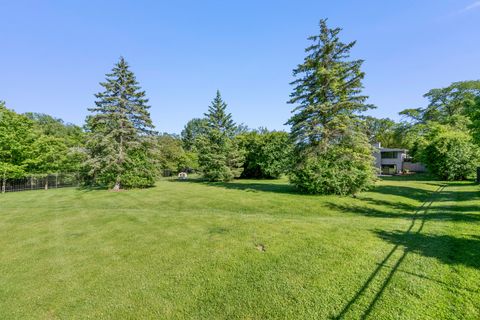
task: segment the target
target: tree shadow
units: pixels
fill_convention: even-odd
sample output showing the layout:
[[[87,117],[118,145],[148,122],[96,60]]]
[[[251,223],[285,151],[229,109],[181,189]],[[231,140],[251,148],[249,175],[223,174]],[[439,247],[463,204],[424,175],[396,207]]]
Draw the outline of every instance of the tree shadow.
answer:
[[[407,186],[399,186],[383,185],[375,186],[371,191],[387,195],[399,196],[419,201],[423,202],[431,195],[431,191],[429,190]]]
[[[439,279],[438,279],[421,274],[420,274],[410,271],[398,268],[397,272],[412,276],[433,282],[447,288],[451,288],[453,287],[458,290],[469,291],[467,292],[476,293],[480,293],[480,289],[478,288],[473,289],[471,288],[460,286],[453,283],[448,283]],[[384,268],[393,269],[393,265],[385,264],[381,266]],[[381,264],[376,264],[379,265]]]
[[[361,296],[365,295],[367,291],[375,279],[381,278],[381,271],[390,263],[396,261],[388,274],[382,280],[382,284],[379,290],[375,294],[373,298],[362,314],[360,319],[366,319],[370,314],[388,286],[391,280],[407,255],[408,251],[404,249],[400,258],[396,259],[395,255],[400,249],[400,244],[395,244],[380,263],[377,263],[377,266],[366,280],[362,286],[348,302],[334,319],[343,319],[346,315],[357,302]],[[422,230],[425,222],[424,218],[426,214],[433,202],[433,197],[429,201],[423,202],[421,206],[419,207],[411,214],[412,220],[408,228],[404,233],[409,234],[413,231],[414,227],[418,227],[416,233],[420,233]],[[419,216],[423,216],[421,222],[417,223]],[[436,192],[443,190],[444,186],[441,186]]]
[[[423,256],[435,258],[445,264],[454,265],[462,265],[478,269],[480,269],[480,237],[459,238],[448,235],[440,235],[413,233],[407,233],[400,231],[394,231],[390,232],[384,231],[376,231],[375,233],[382,239],[396,245],[403,246],[407,251],[419,254]]]
[[[235,180],[231,182],[210,182],[207,180],[200,178],[194,178],[196,179],[180,180],[174,179],[169,182],[188,183],[194,183],[217,187],[234,190],[242,190],[250,192],[268,192],[286,194],[294,194],[299,195],[312,196],[311,194],[305,193],[300,190],[291,184],[282,182],[275,182],[275,180],[251,180],[247,179]],[[379,193],[404,197],[420,201],[424,201],[431,195],[431,191],[413,187],[403,186],[375,186],[367,192]]]
[[[428,173],[414,173],[416,174],[401,175],[385,176],[381,176],[380,178],[381,180],[392,181],[440,181],[436,177]]]
[[[465,201],[476,200],[480,199],[480,190],[476,191],[461,191],[457,190],[455,191],[445,191],[440,194],[438,198],[439,201],[456,201],[454,202]],[[450,183],[449,186],[451,186]]]
[[[366,217],[404,219],[415,219],[415,215],[411,212],[415,212],[416,207],[409,204],[397,202],[392,202],[369,198],[362,198],[360,201],[364,202],[364,205],[348,205],[336,203],[327,203],[330,209],[348,213],[361,215]],[[450,205],[444,205],[440,206],[436,206],[429,209],[429,214],[422,218],[427,221],[443,221],[466,222],[480,222],[480,210],[479,206],[471,205],[466,206]],[[379,209],[371,206],[373,205],[385,207],[385,209]]]
[[[254,182],[250,180],[242,180],[242,182],[210,182],[206,180],[200,179],[190,179],[188,180],[170,180],[173,182],[189,183],[193,183],[233,190],[240,190],[248,192],[268,192],[273,193],[288,194],[303,195],[308,196],[308,194],[303,193],[294,186],[290,184],[286,183],[271,183],[272,180],[262,180],[262,182]]]
[[[403,203],[394,203],[383,200],[368,198],[360,199],[368,204],[372,204],[385,207],[385,211],[363,206],[351,206],[343,207],[338,204],[330,203],[331,206],[337,209],[364,215],[385,218],[409,218],[411,222],[407,230],[401,231],[389,231],[379,230],[375,231],[376,235],[383,240],[390,243],[394,246],[377,265],[368,278],[335,318],[339,319],[344,318],[354,305],[358,304],[360,297],[368,294],[368,290],[372,285],[375,279],[380,279],[382,284],[379,289],[375,291],[372,298],[361,314],[360,318],[365,319],[369,317],[396,273],[403,271],[400,267],[409,253],[415,253],[425,257],[434,258],[444,264],[451,265],[462,265],[480,270],[480,236],[474,235],[461,238],[449,235],[422,234],[426,221],[445,219],[469,222],[480,221],[480,214],[467,214],[466,211],[479,212],[478,206],[432,206],[433,203],[446,195],[454,199],[458,198],[455,192],[445,192],[445,184],[430,194],[429,199],[416,209],[411,205]],[[409,274],[417,276],[445,285],[449,284],[427,277],[411,273]],[[478,292],[469,288],[457,287],[457,289]],[[381,270],[388,269],[387,275],[382,275]],[[400,257],[395,257],[397,252],[401,253]]]

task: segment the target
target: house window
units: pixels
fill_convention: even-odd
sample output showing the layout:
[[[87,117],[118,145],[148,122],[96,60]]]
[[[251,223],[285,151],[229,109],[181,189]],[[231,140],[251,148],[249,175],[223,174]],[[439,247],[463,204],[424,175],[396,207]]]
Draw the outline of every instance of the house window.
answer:
[[[394,159],[398,158],[398,152],[394,151],[389,151],[387,152],[382,152],[381,154],[381,158],[384,159]]]

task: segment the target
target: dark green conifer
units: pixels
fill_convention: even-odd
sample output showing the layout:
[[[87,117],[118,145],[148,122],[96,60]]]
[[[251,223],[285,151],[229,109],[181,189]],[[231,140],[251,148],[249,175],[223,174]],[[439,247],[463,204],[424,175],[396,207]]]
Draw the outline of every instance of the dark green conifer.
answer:
[[[148,99],[136,80],[134,73],[130,71],[129,66],[122,56],[119,61],[114,67],[111,73],[106,75],[106,81],[101,83],[104,91],[96,94],[95,107],[88,109],[92,113],[87,119],[87,127],[89,131],[89,139],[87,145],[90,157],[87,162],[91,174],[98,181],[108,185],[113,185],[113,190],[118,190],[123,186],[135,187],[151,185],[154,181],[155,169],[148,156],[149,149],[148,145],[154,128],[149,113]]]

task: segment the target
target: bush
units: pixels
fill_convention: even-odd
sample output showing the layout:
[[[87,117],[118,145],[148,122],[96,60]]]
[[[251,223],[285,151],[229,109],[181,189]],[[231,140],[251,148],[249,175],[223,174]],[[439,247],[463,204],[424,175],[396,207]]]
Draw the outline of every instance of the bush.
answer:
[[[341,146],[343,145],[332,146],[327,150],[321,153],[315,152],[301,155],[299,159],[295,159],[297,164],[290,173],[290,182],[304,192],[312,194],[324,194],[353,195],[359,192],[369,189],[373,184],[376,178],[376,173],[372,154],[366,151],[370,149],[369,144],[350,144]]]
[[[476,168],[479,164],[479,160],[480,154],[478,146],[474,144],[470,135],[462,131],[444,130],[437,130],[432,133],[430,142],[424,148],[421,152],[421,158],[431,173],[444,180],[463,180],[474,174]]]
[[[288,134],[284,132],[271,131],[273,132],[263,131],[260,132],[254,131],[238,135],[237,139],[241,148],[243,149],[245,154],[244,169],[241,176],[243,178],[257,178],[274,179],[279,178],[282,174],[287,173],[291,159],[292,147]]]
[[[175,136],[166,134],[162,134],[157,138],[156,149],[156,154],[159,170],[163,175],[168,176],[175,174],[181,171],[185,171],[192,172],[198,168],[198,160],[195,152],[186,152],[182,146],[182,140]]]

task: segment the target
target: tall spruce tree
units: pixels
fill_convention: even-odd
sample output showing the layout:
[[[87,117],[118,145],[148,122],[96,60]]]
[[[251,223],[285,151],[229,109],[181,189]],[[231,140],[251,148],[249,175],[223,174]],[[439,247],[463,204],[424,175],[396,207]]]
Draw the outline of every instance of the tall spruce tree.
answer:
[[[220,92],[217,90],[216,96],[205,115],[207,123],[205,131],[198,139],[198,159],[200,168],[205,178],[211,181],[229,181],[235,177],[239,177],[242,172],[243,155],[234,138],[236,126],[232,119],[231,114],[226,111],[227,105],[222,99]]]
[[[118,190],[124,186],[137,187],[152,185],[156,174],[148,154],[150,150],[149,146],[154,127],[151,120],[149,112],[148,99],[136,80],[134,73],[130,71],[129,66],[122,56],[119,61],[113,68],[111,73],[106,75],[106,81],[99,84],[106,90],[95,95],[97,99],[95,107],[87,109],[93,113],[87,119],[87,127],[89,134],[87,145],[90,156],[86,163],[90,170],[90,175],[98,182],[112,186],[114,190]]]
[[[367,96],[361,95],[363,74],[361,70],[362,60],[348,60],[350,51],[356,42],[342,43],[338,36],[342,29],[337,28],[333,29],[328,28],[326,20],[320,20],[320,34],[308,38],[314,43],[305,50],[307,54],[303,62],[292,72],[296,79],[291,83],[294,87],[289,103],[298,105],[292,110],[294,114],[287,123],[291,126],[291,137],[295,143],[295,165],[290,175],[291,181],[302,190],[311,193],[334,194],[353,194],[368,187],[375,177],[373,162],[372,149],[365,134],[361,132],[357,115],[371,107],[366,104]]]

